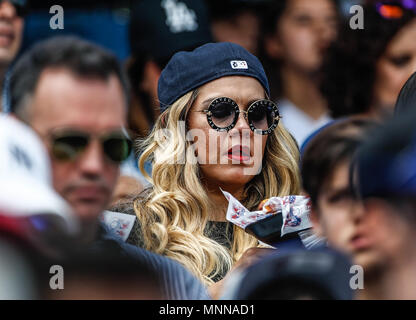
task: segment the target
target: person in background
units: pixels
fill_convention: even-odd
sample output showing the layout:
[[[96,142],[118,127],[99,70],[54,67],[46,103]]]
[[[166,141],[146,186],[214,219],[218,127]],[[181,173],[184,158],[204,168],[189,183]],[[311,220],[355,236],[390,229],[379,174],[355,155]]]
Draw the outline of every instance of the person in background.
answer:
[[[30,8],[30,12],[25,18],[24,35],[22,45],[22,53],[38,42],[54,36],[74,35],[99,45],[109,50],[116,55],[119,61],[124,61],[129,55],[128,35],[129,15],[129,7],[133,1],[127,0],[44,0],[40,1],[32,0],[27,0]],[[21,2],[21,0],[16,0],[16,2]]]
[[[77,227],[77,222],[70,207],[58,193],[53,189],[52,180],[52,176],[49,158],[44,146],[34,131],[30,128],[14,118],[4,114],[0,114],[0,152],[2,161],[0,163],[0,211],[14,213],[16,218],[20,218],[24,219],[28,216],[37,214],[41,216],[46,216],[50,214],[63,218],[65,228],[74,232]]]
[[[157,90],[157,85],[161,72],[175,52],[191,50],[205,43],[213,42],[209,28],[208,11],[204,1],[174,0],[146,0],[137,2],[132,8],[129,31],[129,39],[131,50],[131,55],[127,62],[126,68],[131,83],[132,99],[128,119],[129,128],[139,137],[146,137],[150,132],[159,114]]]
[[[8,226],[3,226],[0,219],[0,253],[2,258],[0,262],[0,300],[21,300],[38,299],[39,297],[36,280],[35,272],[28,252],[35,251],[30,246],[27,241],[21,239],[21,235],[17,234],[9,230]],[[0,216],[2,216],[3,212],[0,212]]]
[[[371,130],[376,127],[376,122],[362,117],[352,117],[335,121],[317,131],[305,144],[302,150],[301,165],[301,171],[304,191],[309,195],[312,203],[311,213],[310,217],[317,235],[326,239],[328,245],[353,256],[359,249],[356,245],[356,236],[358,232],[360,220],[364,210],[361,202],[356,199],[350,187],[349,170],[352,159],[358,148],[365,140]]]
[[[126,120],[127,106],[127,82],[116,61],[110,53],[74,37],[57,37],[49,41],[41,42],[20,58],[13,69],[10,84],[12,114],[33,128],[41,138],[50,153],[53,173],[53,183],[55,190],[65,198],[83,222],[86,236],[94,237],[98,227],[97,218],[107,207],[119,174],[119,163],[127,157],[131,149],[131,143],[124,129]]]
[[[416,189],[416,147],[415,143],[416,133],[414,124],[416,120],[416,114],[414,109],[399,114],[373,133],[367,142],[360,147],[351,169],[353,186],[355,190],[362,200],[364,205],[364,213],[360,217],[360,224],[353,239],[357,250],[354,258],[356,263],[362,265],[364,269],[364,288],[358,292],[358,299],[416,299],[416,205],[415,201]]]
[[[260,53],[260,58],[264,64],[271,83],[271,99],[277,102],[281,111],[282,121],[285,126],[301,146],[306,137],[315,130],[330,121],[325,97],[321,94],[319,85],[321,81],[321,69],[325,53],[331,43],[336,39],[338,22],[339,18],[335,1],[331,0],[283,0],[285,1],[272,1],[262,20],[262,25]]]
[[[393,113],[395,103],[401,88],[410,75],[416,71],[416,12],[416,8],[409,9],[403,5],[406,1],[393,1],[389,2],[377,1],[370,1],[364,8],[364,29],[351,29],[349,23],[345,23],[341,29],[338,41],[329,49],[328,58],[324,64],[324,78],[322,84],[322,91],[328,102],[331,116],[335,118],[356,114],[360,114],[381,120]]]
[[[246,269],[236,284],[229,283],[221,299],[228,300],[346,300],[353,300],[353,291],[350,285],[351,274],[350,273],[351,261],[348,256],[332,249],[328,248],[315,248],[311,250],[297,249],[291,249],[278,252],[262,259]]]
[[[20,1],[16,0],[4,0],[0,2],[0,88],[4,89],[0,99],[0,112],[8,112],[9,107],[8,94],[8,84],[7,73],[11,64],[17,55],[21,45],[23,35],[24,21],[24,17],[27,12],[27,5],[25,0]]]
[[[38,294],[38,299],[55,300],[159,300],[164,299],[163,293],[156,273],[154,269],[131,257],[127,256],[120,256],[116,248],[110,247],[103,252],[92,252],[89,250],[81,250],[75,253],[69,253],[65,257],[58,259],[34,259],[28,260],[31,262]],[[58,290],[51,288],[50,284],[51,280],[51,274],[44,271],[49,269],[54,265],[60,265],[64,271],[64,290]]]
[[[127,158],[131,150],[131,142],[125,132],[128,98],[128,82],[115,56],[100,47],[75,37],[56,37],[39,43],[23,55],[16,64],[11,77],[11,105],[13,115],[32,127],[40,136],[50,155],[54,188],[70,205],[81,224],[80,246],[90,246],[104,250],[110,246],[117,248],[120,255],[127,255],[150,266],[159,275],[165,297],[169,299],[199,299],[208,297],[204,287],[180,265],[168,259],[127,244],[118,235],[128,233],[127,227],[133,223],[124,214],[113,213],[110,220],[125,226],[116,235],[112,233],[111,223],[107,225],[100,221],[104,211],[108,206],[118,178],[120,162]],[[104,220],[110,213],[104,212]]]
[[[30,128],[8,115],[0,114],[0,121],[0,256],[0,300],[31,299],[39,299],[35,273],[32,261],[34,257],[44,257],[48,255],[56,255],[60,250],[59,241],[52,241],[50,236],[59,234],[61,238],[77,234],[78,228],[77,220],[64,200],[53,190],[49,158],[43,145],[38,136]],[[49,268],[42,271],[48,272]]]
[[[232,42],[240,45],[254,55],[258,55],[258,46],[260,31],[260,26],[263,13],[267,3],[271,1],[263,0],[212,0],[206,2],[210,10],[211,30],[215,41],[220,42]]]
[[[34,262],[43,260],[48,257],[53,258],[59,257],[63,252],[64,247],[63,243],[78,235],[79,227],[78,222],[70,207],[52,187],[50,162],[45,148],[37,135],[32,129],[10,116],[4,114],[0,116],[0,240],[0,300],[31,299],[39,299],[38,283],[34,266]],[[48,274],[50,265],[42,270],[44,274]],[[43,284],[47,285],[49,281]]]

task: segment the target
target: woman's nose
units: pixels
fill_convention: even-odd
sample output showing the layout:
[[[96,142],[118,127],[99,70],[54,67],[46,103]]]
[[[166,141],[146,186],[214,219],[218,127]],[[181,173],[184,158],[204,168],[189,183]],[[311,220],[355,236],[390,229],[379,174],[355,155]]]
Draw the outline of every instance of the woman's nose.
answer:
[[[239,115],[238,116],[237,122],[235,127],[242,128],[240,129],[244,129],[246,128],[250,130],[250,125],[249,127],[247,112],[245,111],[240,111]]]
[[[240,113],[238,115],[237,121],[234,127],[230,131],[231,134],[234,135],[238,134],[241,136],[250,136],[251,132],[250,126],[249,125],[247,116],[247,112],[243,111],[240,111]]]

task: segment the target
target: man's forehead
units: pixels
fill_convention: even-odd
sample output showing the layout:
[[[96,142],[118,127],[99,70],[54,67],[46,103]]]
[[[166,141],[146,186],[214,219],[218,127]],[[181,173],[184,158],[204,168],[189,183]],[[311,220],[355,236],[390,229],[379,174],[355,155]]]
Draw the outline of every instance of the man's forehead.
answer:
[[[126,113],[125,101],[121,85],[116,76],[111,76],[106,79],[102,79],[95,77],[85,77],[79,76],[66,69],[58,68],[52,69],[47,69],[40,75],[38,83],[33,95],[32,104],[34,122],[39,122],[50,127],[76,125],[82,127],[91,127],[91,129],[105,127],[115,127],[124,125],[125,121]]]
[[[65,91],[71,91],[72,87],[78,86],[77,90],[86,86],[90,89],[93,88],[114,87],[114,89],[119,89],[122,96],[123,92],[122,87],[119,80],[115,74],[111,74],[108,76],[92,74],[79,74],[63,66],[59,66],[55,67],[49,67],[45,69],[40,73],[35,90],[34,91],[36,92],[47,87],[47,89],[53,88],[55,90],[69,89]],[[71,84],[71,88],[67,86]]]
[[[344,190],[349,187],[349,167],[350,163],[347,159],[334,166],[330,175],[326,179],[323,184],[321,191],[323,193],[335,191]]]

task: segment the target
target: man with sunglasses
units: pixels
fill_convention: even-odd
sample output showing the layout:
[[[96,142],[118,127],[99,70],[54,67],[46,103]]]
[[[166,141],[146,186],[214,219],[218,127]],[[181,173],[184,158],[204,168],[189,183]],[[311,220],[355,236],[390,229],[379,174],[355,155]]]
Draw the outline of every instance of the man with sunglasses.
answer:
[[[11,110],[22,120],[27,123],[39,134],[49,151],[52,160],[54,188],[68,201],[84,223],[84,229],[90,230],[84,233],[86,237],[93,237],[98,224],[97,217],[106,209],[119,175],[119,164],[130,154],[131,144],[123,130],[126,122],[126,85],[116,59],[90,44],[74,38],[62,37],[39,43],[18,61],[11,77]]]
[[[125,243],[121,239],[113,237],[106,226],[100,223],[99,218],[108,205],[119,175],[119,164],[129,156],[132,145],[124,129],[127,117],[128,93],[125,77],[115,57],[103,49],[80,39],[66,36],[53,38],[37,44],[18,61],[11,77],[11,110],[17,117],[31,126],[41,137],[49,152],[51,159],[54,187],[69,204],[80,219],[82,231],[80,240],[83,244],[101,248],[115,245],[120,247],[120,252],[134,257],[149,264],[160,276],[166,298],[183,299],[192,299],[207,298],[206,290],[182,267],[172,261]]]
[[[8,69],[11,63],[16,56],[20,48],[23,32],[24,20],[23,18],[26,12],[26,0],[7,0],[9,1],[0,0],[0,87],[3,87],[3,83],[7,74]],[[7,111],[5,105],[6,102],[4,96],[1,98],[0,111]]]

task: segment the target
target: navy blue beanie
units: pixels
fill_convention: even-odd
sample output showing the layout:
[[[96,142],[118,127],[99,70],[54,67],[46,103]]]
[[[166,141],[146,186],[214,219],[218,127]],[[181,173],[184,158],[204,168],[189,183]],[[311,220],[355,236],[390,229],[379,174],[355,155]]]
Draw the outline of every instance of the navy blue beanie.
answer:
[[[182,51],[175,54],[171,59],[163,70],[159,79],[158,86],[158,98],[160,102],[161,113],[175,102],[179,98],[185,94],[213,80],[226,76],[236,75],[254,77],[261,83],[268,95],[270,95],[270,91],[268,81],[262,65],[258,58],[239,45],[227,42],[220,43],[209,43],[201,46],[190,52]]]
[[[406,82],[402,88],[399,94],[396,104],[395,108],[395,112],[396,114],[400,114],[407,110],[414,109],[416,105],[416,71]]]
[[[416,190],[416,114],[415,110],[406,110],[400,114],[388,120],[385,125],[371,133],[371,138],[363,145],[359,149],[354,164],[353,169],[358,169],[357,189],[363,198],[378,196],[398,195],[409,196],[416,196]]]

